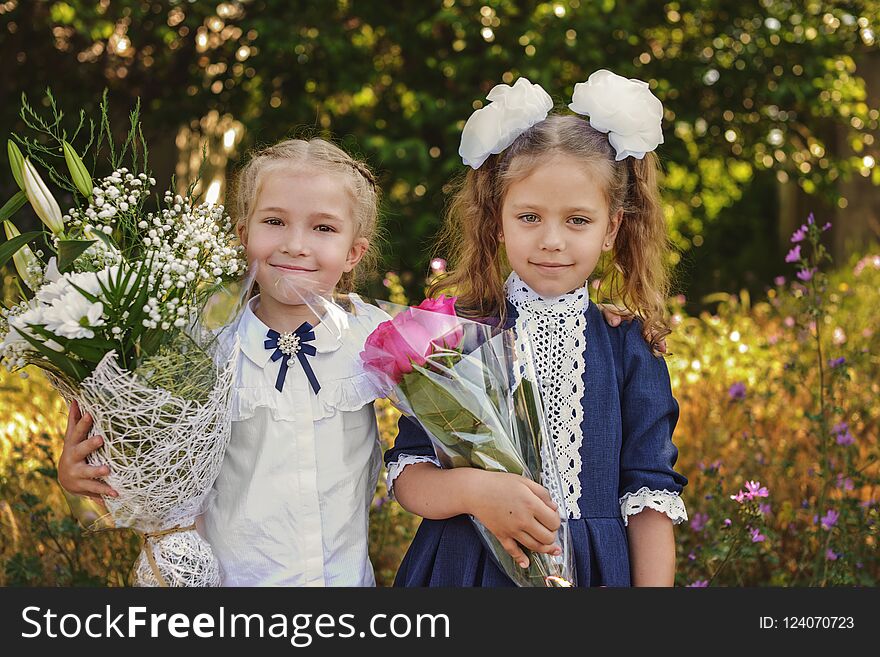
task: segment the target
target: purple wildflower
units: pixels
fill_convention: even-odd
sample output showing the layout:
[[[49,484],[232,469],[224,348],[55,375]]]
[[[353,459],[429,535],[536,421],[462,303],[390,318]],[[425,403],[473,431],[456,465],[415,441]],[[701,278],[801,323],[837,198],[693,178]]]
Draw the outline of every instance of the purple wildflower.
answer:
[[[746,385],[742,382],[737,382],[729,387],[728,392],[730,399],[736,401],[744,399],[746,392]]]
[[[831,222],[827,222],[822,228],[822,232],[824,232],[831,229],[832,225]]]
[[[807,225],[803,225],[793,233],[791,237],[791,242],[796,243],[800,242],[806,239],[807,233]]]
[[[731,526],[732,522],[730,518],[725,518],[723,522],[724,526],[727,527]]]
[[[745,485],[748,492],[748,499],[753,499],[759,497],[769,497],[769,492],[765,486],[761,486],[760,482],[754,481],[748,481]]]
[[[780,286],[780,287],[784,285],[787,279],[783,276],[778,276],[773,279],[775,280],[774,281],[775,285]]]
[[[785,258],[785,263],[793,263],[799,261],[801,258],[800,248],[801,250],[800,243],[790,250],[787,254]]]
[[[815,222],[815,220],[814,213],[811,212],[808,216],[807,223],[812,226]]]
[[[846,433],[836,435],[836,440],[837,444],[843,446],[848,446],[854,444],[855,442],[854,436],[848,431],[844,432]]]
[[[771,512],[771,506],[770,504],[760,503],[759,506],[759,510],[762,515],[769,515]]]
[[[846,361],[846,357],[840,357],[835,359],[831,359],[829,362],[829,366],[833,369],[835,369],[843,365]]]
[[[826,514],[826,515],[821,518],[821,525],[823,529],[830,531],[831,528],[836,525],[837,521],[839,517],[839,513],[833,509],[829,509]]]
[[[696,558],[696,554],[692,551],[688,554],[688,560],[693,561],[695,561],[697,557]]]
[[[854,483],[852,479],[848,477],[846,477],[842,474],[838,474],[836,483],[836,487],[844,490],[851,491],[854,489]]]
[[[749,499],[746,493],[741,490],[735,495],[730,495],[730,499],[734,500],[739,503],[742,504],[744,500]]]
[[[855,440],[853,436],[849,430],[847,422],[840,422],[833,427],[832,431],[835,435],[837,444],[842,445],[850,445],[854,444]]]
[[[797,278],[804,282],[809,282],[813,277],[817,271],[817,268],[814,267],[809,269],[803,269],[797,272]]]
[[[763,542],[766,537],[760,533],[759,529],[751,529],[750,531],[751,539],[753,543]]]
[[[826,552],[825,556],[827,560],[834,561],[836,561],[840,555],[836,553],[831,549],[829,548]]]
[[[708,580],[697,580],[687,585],[686,588],[704,588],[708,587]]]
[[[709,519],[709,515],[702,513],[696,513],[693,517],[690,522],[690,526],[693,531],[700,532],[705,527]]]

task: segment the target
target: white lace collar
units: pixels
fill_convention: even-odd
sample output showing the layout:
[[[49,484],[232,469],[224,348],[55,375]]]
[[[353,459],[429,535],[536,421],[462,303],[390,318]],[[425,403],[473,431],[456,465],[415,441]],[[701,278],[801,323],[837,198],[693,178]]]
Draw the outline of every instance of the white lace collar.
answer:
[[[514,271],[506,282],[506,296],[517,311],[516,325],[517,349],[524,354],[528,353],[525,335],[531,345],[536,371],[541,382],[546,415],[560,477],[561,490],[555,485],[545,469],[545,484],[558,504],[566,506],[570,518],[581,517],[578,501],[581,495],[580,473],[582,467],[580,451],[583,440],[582,425],[584,412],[582,401],[584,390],[586,309],[590,303],[587,285],[557,297],[545,298],[536,293]]]
[[[587,284],[565,294],[555,297],[543,297],[529,287],[517,273],[512,271],[505,284],[507,297],[520,314],[530,314],[550,316],[574,316],[584,313],[590,302]]]

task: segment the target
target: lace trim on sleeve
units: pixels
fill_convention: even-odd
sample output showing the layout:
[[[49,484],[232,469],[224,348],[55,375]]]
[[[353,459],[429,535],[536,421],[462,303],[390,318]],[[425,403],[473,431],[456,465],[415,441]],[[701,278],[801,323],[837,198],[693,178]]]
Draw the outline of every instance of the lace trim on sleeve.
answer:
[[[402,472],[407,465],[411,465],[417,463],[433,463],[435,466],[440,467],[439,461],[434,457],[401,454],[397,461],[392,462],[387,465],[387,474],[386,485],[389,497],[394,498],[393,487],[393,482]]]
[[[651,490],[645,486],[634,493],[628,493],[620,498],[621,512],[625,525],[628,525],[628,517],[639,513],[646,508],[652,509],[668,516],[675,525],[688,520],[686,509],[683,501],[678,492],[671,492],[665,489],[661,491]]]

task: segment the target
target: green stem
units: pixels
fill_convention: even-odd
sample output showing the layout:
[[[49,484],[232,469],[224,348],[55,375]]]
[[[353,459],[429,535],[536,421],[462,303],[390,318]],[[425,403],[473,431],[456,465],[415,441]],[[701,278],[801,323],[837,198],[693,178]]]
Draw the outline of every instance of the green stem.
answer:
[[[719,566],[712,575],[708,581],[707,586],[711,586],[712,583],[723,569],[730,559],[738,552],[740,540],[744,534],[743,530],[741,528],[732,541],[727,553]]]
[[[821,466],[820,477],[820,493],[817,506],[817,515],[822,515],[827,498],[830,473],[831,469],[829,461],[828,444],[829,430],[828,432],[825,393],[825,371],[823,359],[821,326],[824,319],[818,286],[818,272],[811,281],[811,288],[813,295],[815,327],[815,338],[819,377],[819,387],[818,391],[819,405],[820,453]],[[821,580],[824,582],[827,564],[822,550],[818,550],[815,559],[814,571],[811,585],[815,586],[821,570]],[[817,267],[819,263],[815,262],[816,245],[814,243],[814,260],[813,265]]]

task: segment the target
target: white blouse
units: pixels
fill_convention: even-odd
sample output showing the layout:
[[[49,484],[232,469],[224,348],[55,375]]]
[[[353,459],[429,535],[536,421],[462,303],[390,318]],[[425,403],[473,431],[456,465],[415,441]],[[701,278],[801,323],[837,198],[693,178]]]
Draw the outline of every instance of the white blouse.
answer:
[[[298,359],[292,356],[281,393],[274,387],[284,360],[269,360],[275,349],[264,347],[269,329],[254,313],[260,298],[251,299],[237,328],[241,352],[234,394],[232,436],[201,527],[220,563],[223,586],[372,586],[376,583],[368,554],[369,511],[381,464],[381,449],[372,402],[381,394],[361,367],[359,355],[368,334],[389,316],[352,295],[355,310],[351,313],[334,306],[314,329],[316,355],[306,357],[321,388],[316,395]]]

